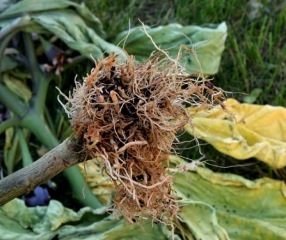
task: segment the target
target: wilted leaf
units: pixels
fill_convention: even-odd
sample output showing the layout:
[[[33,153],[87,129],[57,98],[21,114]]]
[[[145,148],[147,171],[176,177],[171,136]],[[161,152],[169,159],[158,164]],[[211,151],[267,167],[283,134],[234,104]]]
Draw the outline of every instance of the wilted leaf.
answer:
[[[217,72],[220,64],[221,55],[224,49],[224,45],[227,34],[227,27],[225,22],[218,25],[213,25],[208,27],[188,26],[182,26],[179,24],[172,24],[165,26],[161,26],[154,28],[146,27],[148,33],[156,44],[162,49],[168,52],[171,57],[175,59],[177,56],[180,45],[184,45],[191,49],[194,48],[196,52],[203,71],[205,75],[212,75]],[[130,29],[130,34],[128,35],[128,31],[123,32],[118,35],[115,41],[116,46],[120,41],[123,48],[131,55],[135,55],[137,60],[141,61],[146,60],[155,49],[153,44],[141,28]],[[182,65],[186,67],[187,72],[192,73],[196,72],[197,73],[202,72],[199,65],[193,54],[190,54],[181,61]],[[122,41],[127,35],[128,37],[126,41]]]
[[[164,225],[156,224],[152,226],[151,222],[142,224],[142,228],[137,224],[129,224],[122,219],[120,220],[115,219],[111,216],[106,217],[105,209],[99,209],[95,210],[88,207],[82,208],[79,212],[75,212],[72,210],[64,207],[59,201],[51,200],[49,205],[45,207],[26,207],[23,201],[18,199],[15,199],[0,208],[0,224],[1,238],[8,239],[34,240],[39,239],[43,240],[54,239],[78,240],[81,239],[115,240],[120,239],[140,239],[144,240],[149,239],[167,239],[164,233],[170,234]]]
[[[261,16],[261,12],[262,12],[261,10],[263,9],[263,5],[260,1],[254,0],[249,0],[247,3],[247,8],[248,16],[250,20],[253,20]]]
[[[14,132],[14,128],[8,128],[5,132],[5,144],[4,149],[9,149],[11,147],[12,143],[13,136]]]
[[[10,90],[16,95],[26,102],[28,102],[31,97],[32,97],[32,93],[31,91],[21,80],[17,79],[11,75],[7,74],[4,74],[3,79],[3,81]]]
[[[182,203],[184,207],[179,215],[185,222],[191,230],[196,239],[211,240],[218,239],[222,240],[227,239],[249,239],[253,240],[270,239],[285,239],[286,233],[286,187],[284,181],[278,181],[267,178],[258,179],[254,181],[250,181],[240,176],[233,174],[223,174],[215,173],[206,168],[197,168],[196,172],[189,172],[175,175],[175,184],[178,192],[183,198]],[[185,163],[182,159],[181,163]]]
[[[101,35],[105,35],[104,31],[103,31],[101,22],[100,21],[95,15],[91,13],[84,3],[80,5],[71,1],[63,0],[49,0],[49,4],[47,4],[46,0],[23,0],[15,4],[11,5],[11,7],[1,14],[2,17],[6,16],[14,16],[18,14],[19,16],[23,13],[29,13],[29,14],[42,12],[54,10],[65,9],[70,7],[74,8],[81,18],[83,18],[87,24],[89,26],[93,28]]]
[[[44,12],[39,14],[35,14],[31,17],[42,26],[55,35],[64,42],[72,49],[76,50],[90,58],[90,55],[97,57],[103,56],[103,52],[109,52],[107,53],[115,52],[121,54],[123,58],[126,54],[119,48],[114,45],[107,42],[97,35],[94,30],[86,26],[86,25],[82,18],[74,11],[70,9],[63,10],[55,10],[51,13],[52,12]]]
[[[15,133],[13,128],[10,128],[5,131],[5,138],[4,157],[4,162],[7,169],[8,174],[14,173],[13,172],[14,166],[20,161],[21,157],[21,155],[19,151],[19,139],[17,135]]]
[[[47,33],[55,35],[71,48],[90,58],[90,55],[97,57],[102,57],[105,52],[109,53],[114,52],[120,54],[123,61],[125,58],[125,53],[118,47],[105,41],[102,37],[99,37],[104,35],[102,28],[101,22],[86,8],[84,4],[79,5],[70,1],[62,0],[49,0],[49,4],[44,0],[23,0],[12,6],[4,11],[0,15],[4,20],[0,20],[0,25],[2,28],[0,32],[0,36],[5,34],[13,29],[17,29],[21,28],[26,31],[31,32],[43,33],[43,29]],[[23,17],[24,13],[28,14]],[[18,19],[14,17],[18,15]]]
[[[69,1],[64,1],[60,0],[56,1],[53,0],[49,1],[49,4],[44,4],[46,3],[42,0],[25,0],[21,1],[16,4],[14,4],[4,11],[1,15],[2,16],[9,16],[22,13],[31,13],[41,11],[45,11],[50,10],[67,8],[67,7],[72,4],[69,4]]]
[[[218,107],[210,111],[199,112],[195,109],[189,109],[190,113],[195,115],[192,121],[194,129],[189,125],[185,126],[186,131],[191,134],[195,133],[196,136],[210,143],[219,151],[238,159],[246,159],[254,157],[274,168],[281,168],[286,166],[286,109],[282,107],[275,107],[268,105],[263,106],[259,105],[241,104],[232,99],[228,99],[226,103],[226,108],[234,115],[232,116]]]
[[[115,191],[115,188],[113,182],[111,181],[109,176],[105,174],[102,174],[101,167],[96,164],[95,160],[90,160],[78,165],[82,173],[84,174],[86,181],[89,185],[93,193],[100,201],[104,206],[109,206],[107,205],[111,204],[112,199],[112,195]]]
[[[2,59],[1,66],[1,67],[0,71],[2,72],[13,69],[19,64],[14,60],[8,56],[6,55],[4,55]]]
[[[13,0],[1,0],[0,5],[0,13],[6,9],[13,4],[15,4],[16,0],[12,1]]]

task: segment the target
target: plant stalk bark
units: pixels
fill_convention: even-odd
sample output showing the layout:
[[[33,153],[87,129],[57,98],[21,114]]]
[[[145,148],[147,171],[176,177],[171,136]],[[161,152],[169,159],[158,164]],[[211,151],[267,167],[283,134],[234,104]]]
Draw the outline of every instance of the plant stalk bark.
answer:
[[[76,146],[76,141],[72,137],[68,138],[62,143],[50,151],[38,160],[24,168],[0,180],[0,206],[21,195],[27,192],[31,191],[39,185],[44,183],[59,173],[66,169],[83,161],[85,159],[80,154],[75,152]]]

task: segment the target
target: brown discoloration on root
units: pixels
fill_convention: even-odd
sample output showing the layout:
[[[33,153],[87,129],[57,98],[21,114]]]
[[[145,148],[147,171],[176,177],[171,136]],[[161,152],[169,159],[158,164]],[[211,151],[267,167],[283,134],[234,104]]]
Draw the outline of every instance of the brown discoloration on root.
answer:
[[[97,62],[95,68],[82,84],[77,82],[72,97],[66,98],[68,102],[66,108],[71,119],[71,124],[77,136],[84,142],[87,153],[90,157],[102,159],[102,171],[109,175],[115,185],[117,192],[114,201],[117,210],[121,212],[129,222],[140,220],[140,217],[150,217],[154,220],[163,221],[168,224],[177,216],[179,209],[177,197],[173,196],[172,189],[173,177],[166,172],[164,166],[168,166],[168,157],[172,150],[172,144],[175,139],[175,133],[186,124],[192,122],[185,105],[198,106],[202,108],[211,108],[214,101],[224,106],[222,102],[224,96],[221,91],[200,75],[200,80],[191,75],[186,74],[177,60],[173,60],[159,52],[141,64],[135,65],[133,56],[129,56],[128,61],[123,64],[119,64],[114,54],[101,61]]]

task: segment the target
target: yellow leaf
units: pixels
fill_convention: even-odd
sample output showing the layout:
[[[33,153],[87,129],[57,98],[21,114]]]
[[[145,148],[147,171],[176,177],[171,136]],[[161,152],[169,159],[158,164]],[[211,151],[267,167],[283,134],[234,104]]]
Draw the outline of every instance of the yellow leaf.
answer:
[[[30,89],[20,80],[19,80],[12,76],[7,74],[5,74],[3,78],[3,80],[7,87],[16,95],[22,99],[26,102],[28,102],[31,97],[32,97],[32,93]]]
[[[233,115],[233,116],[224,111],[219,106],[207,112],[205,111],[199,112],[195,109],[190,108],[189,110],[191,115],[194,115],[192,122],[194,127],[187,125],[185,127],[186,131],[191,134],[210,143],[219,151],[223,153],[242,160],[254,157],[274,168],[281,168],[286,166],[286,108],[266,105],[241,104],[233,99],[228,99],[225,104],[227,108]]]

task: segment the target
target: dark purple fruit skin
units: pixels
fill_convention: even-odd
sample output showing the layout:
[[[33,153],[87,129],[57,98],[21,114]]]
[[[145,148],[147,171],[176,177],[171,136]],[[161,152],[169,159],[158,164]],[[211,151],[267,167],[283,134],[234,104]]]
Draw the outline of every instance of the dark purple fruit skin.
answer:
[[[50,200],[49,187],[46,185],[41,185],[37,187],[32,191],[22,196],[22,198],[25,202],[26,205],[30,207],[39,206],[44,206],[48,205]]]

